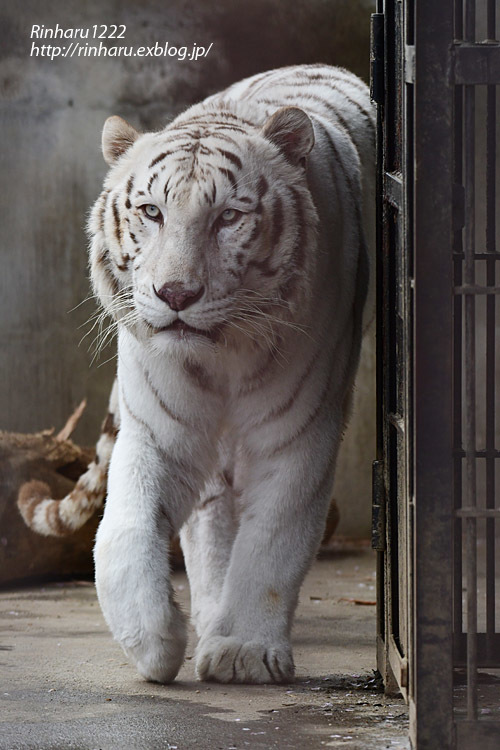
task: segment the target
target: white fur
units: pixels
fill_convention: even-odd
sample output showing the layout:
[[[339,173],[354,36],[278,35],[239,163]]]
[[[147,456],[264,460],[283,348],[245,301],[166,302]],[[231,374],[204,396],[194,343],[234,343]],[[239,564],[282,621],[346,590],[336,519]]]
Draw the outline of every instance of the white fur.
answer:
[[[361,316],[365,295],[363,230],[358,209],[364,190],[372,190],[371,108],[361,82],[340,69],[313,66],[273,72],[248,80],[188,111],[162,132],[138,137],[114,164],[91,218],[93,282],[104,305],[119,322],[120,433],[111,460],[107,503],[95,547],[98,598],[111,631],[146,678],[163,682],[173,679],[182,662],[185,645],[183,617],[174,603],[169,580],[168,539],[180,529],[192,594],[192,613],[200,640],[196,651],[197,676],[227,682],[279,682],[293,678],[290,632],[300,586],[319,543],[329,503],[335,462],[359,355]],[[221,154],[217,165],[238,173],[237,195],[248,194],[254,203],[234,227],[216,224],[213,216],[236,203],[228,180],[211,167],[215,156],[190,162],[185,145],[192,118],[212,117],[220,109],[252,124],[243,136],[226,131],[237,140],[243,172]],[[205,330],[226,323],[215,343],[202,336],[161,331],[178,317],[151,289],[180,280],[189,288],[205,287],[203,298],[178,314],[189,326]],[[311,139],[303,129],[287,159],[279,138],[259,132],[277,108],[294,104],[311,117],[316,144],[310,154],[299,152]],[[258,318],[241,320],[234,297],[255,308],[264,296],[274,300]],[[185,163],[160,160],[149,193],[145,188],[155,171],[150,162],[170,148],[187,154]],[[165,217],[163,226],[141,218],[140,200],[160,207]],[[236,149],[210,133],[199,136],[211,151]],[[120,151],[120,123],[113,122],[113,144],[104,144],[107,155]],[[185,182],[165,200],[163,185],[170,176],[172,185],[180,174]],[[309,120],[290,113],[291,128],[307,129]],[[216,207],[202,193],[214,180],[217,190]],[[316,72],[324,82],[301,86],[305,76]],[[334,117],[335,107],[349,124],[348,132]],[[269,187],[258,205],[258,180]],[[124,209],[127,183],[133,208]],[[261,216],[260,238],[251,238]],[[202,171],[186,179],[191,166]],[[112,306],[121,293],[124,307]],[[357,101],[370,115],[362,117]],[[139,187],[147,196],[135,198]]]

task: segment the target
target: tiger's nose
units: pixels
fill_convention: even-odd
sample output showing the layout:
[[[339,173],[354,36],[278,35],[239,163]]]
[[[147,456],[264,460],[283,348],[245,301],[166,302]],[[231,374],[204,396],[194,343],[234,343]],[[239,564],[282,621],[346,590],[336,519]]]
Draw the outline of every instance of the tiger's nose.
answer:
[[[185,288],[182,283],[172,282],[164,285],[158,290],[153,286],[155,294],[158,298],[167,303],[172,310],[176,311],[180,311],[185,309],[200,299],[204,292],[204,285],[195,290]]]

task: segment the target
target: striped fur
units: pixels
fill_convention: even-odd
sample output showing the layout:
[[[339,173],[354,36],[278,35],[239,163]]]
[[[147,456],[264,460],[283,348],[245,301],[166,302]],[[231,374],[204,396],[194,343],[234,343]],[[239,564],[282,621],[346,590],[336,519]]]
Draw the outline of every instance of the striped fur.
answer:
[[[111,394],[108,413],[102,425],[101,434],[96,446],[96,457],[89,465],[87,471],[81,475],[71,493],[60,500],[52,499],[50,487],[44,482],[33,480],[22,485],[19,492],[17,504],[23,518],[27,525],[37,533],[47,536],[66,536],[75,532],[103,506],[106,494],[107,476],[109,464],[119,426],[118,397],[116,383]]]
[[[294,670],[289,636],[299,588],[320,541],[330,497],[335,464],[358,360],[368,275],[367,245],[365,239],[373,182],[374,116],[365,84],[346,70],[319,65],[279,69],[247,79],[187,110],[160,132],[141,135],[119,118],[108,119],[103,135],[103,152],[111,168],[89,221],[91,275],[96,294],[118,326],[118,379],[121,425],[109,468],[108,497],[95,548],[97,590],[103,612],[114,636],[147,679],[165,682],[174,678],[182,662],[185,643],[184,621],[172,597],[166,550],[170,536],[180,530],[192,594],[192,613],[200,639],[196,655],[198,677],[226,682],[278,682],[290,679]]]

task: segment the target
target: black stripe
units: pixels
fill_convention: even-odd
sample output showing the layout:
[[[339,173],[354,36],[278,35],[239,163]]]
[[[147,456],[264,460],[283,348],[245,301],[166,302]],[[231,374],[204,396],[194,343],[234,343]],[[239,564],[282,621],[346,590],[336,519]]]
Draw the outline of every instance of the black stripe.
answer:
[[[345,119],[341,113],[339,105],[334,105],[317,95],[311,93],[306,95],[306,98],[317,102],[321,104],[339,120],[344,128],[350,133],[351,131]],[[334,85],[330,85],[330,89],[337,92],[342,96],[353,106],[359,111],[368,122],[371,129],[375,130],[375,124],[371,113],[367,110],[358,102],[347,94],[344,90]],[[290,95],[289,99],[293,98],[293,95]]]
[[[238,147],[239,144],[237,139],[230,136],[226,133],[223,134],[218,131],[214,131],[211,135],[211,137],[215,138],[220,141],[231,144],[233,146]]]
[[[172,155],[176,152],[174,151],[165,151],[153,159],[148,168],[152,168],[153,167],[168,156]]]
[[[218,148],[219,153],[234,164],[238,169],[242,169],[242,163],[239,157],[231,152],[225,150],[220,148]]]
[[[112,272],[109,266],[110,259],[109,258],[109,252],[107,248],[104,248],[103,252],[95,259],[95,265],[101,268],[111,289],[113,295],[117,294],[119,290],[119,285],[118,281]]]
[[[257,193],[259,200],[265,195],[268,189],[268,183],[266,179],[262,174],[259,179],[257,189]]]
[[[188,359],[186,359],[183,365],[185,371],[192,379],[199,388],[204,391],[213,391],[214,387],[207,372],[198,364]]]
[[[246,381],[246,384],[239,389],[238,396],[241,396],[249,394],[260,388],[265,381],[264,377],[268,372],[269,370],[274,371],[273,365],[276,363],[276,350],[272,347],[269,351],[263,364],[255,371],[250,375]]]
[[[148,424],[134,413],[127,402],[124,392],[122,387],[121,391],[122,395],[122,402],[125,407],[125,409],[133,420],[143,428],[149,437],[153,445],[166,460],[170,458],[162,447],[158,444],[157,439],[155,434]]]
[[[200,141],[200,146],[199,150],[202,155],[205,156],[212,156],[212,155],[216,156],[216,153],[211,149],[204,143]]]
[[[270,411],[253,426],[260,426],[268,422],[273,419],[279,418],[283,416],[291,409],[304,385],[310,376],[322,350],[318,347],[312,358],[300,377],[294,390],[287,400],[277,407],[272,407]]]
[[[127,270],[129,265],[130,259],[130,255],[126,254],[122,256],[122,263],[117,265],[118,270],[122,271],[123,272]]]
[[[193,116],[183,121],[182,120],[173,128],[176,129],[194,124],[199,125],[201,124],[212,125],[214,120],[209,118],[221,117],[225,117],[243,124],[252,126],[253,124],[249,121],[241,117],[226,109],[219,108],[219,109],[212,111],[206,111],[201,114]]]
[[[336,86],[331,86],[332,90],[333,89],[345,97],[347,101],[351,104],[358,109],[358,110],[366,119],[369,123],[371,128],[375,130],[375,124],[372,113],[365,109],[362,104],[361,104],[346,93],[341,89]]]
[[[255,77],[253,81],[251,81],[249,85],[248,85],[245,93],[248,94],[254,89],[259,86],[259,84],[266,80],[270,73],[266,72]]]
[[[142,366],[140,362],[136,361],[138,366],[141,368],[146,382],[149,388],[162,409],[172,420],[186,427],[191,425],[183,419],[177,414],[165,403],[157,389],[152,382],[151,377],[147,369]]]
[[[226,130],[234,132],[241,134],[247,134],[247,130],[245,128],[230,124],[221,122],[222,123],[213,123],[217,130]],[[217,131],[212,134],[218,138],[218,133]]]
[[[148,183],[147,190],[149,192],[150,192],[152,184],[158,177],[158,173],[154,173],[150,178]]]
[[[101,193],[102,204],[99,211],[98,218],[98,226],[99,230],[103,230],[104,226],[104,219],[107,206],[109,198],[109,191],[104,191],[106,192]]]
[[[273,269],[269,263],[269,258],[264,259],[266,260],[260,261],[252,260],[247,263],[247,269],[252,268],[256,268],[264,277],[271,278],[277,274],[279,270],[279,266]]]
[[[348,173],[338,151],[337,147],[326,127],[321,124],[319,124],[326,139],[330,152],[343,177],[351,202],[352,207],[357,215],[357,220],[361,221],[360,206],[361,193],[356,194],[352,181],[352,175]],[[340,197],[340,192],[338,188],[337,177],[337,170],[333,168],[331,170],[337,190],[337,193]]]
[[[310,413],[306,420],[293,435],[288,438],[272,450],[268,456],[273,456],[290,446],[293,442],[304,434],[314,422],[323,410],[328,411],[328,401],[327,396],[332,384],[333,375],[335,371],[335,367],[331,367],[330,374],[326,385],[322,392],[318,402],[314,411]]]
[[[325,89],[331,89],[336,87],[333,85],[341,83],[354,88],[366,94],[369,88],[361,80],[353,79],[347,76],[343,77],[339,75],[331,76],[326,76],[319,74],[307,74],[304,76],[293,80],[293,82],[285,80],[282,81],[282,86],[290,89],[306,87],[311,85],[316,85]]]
[[[292,194],[296,218],[297,234],[294,245],[292,260],[293,263],[296,268],[300,268],[303,266],[305,257],[306,229],[306,225],[302,203],[302,196],[298,190],[292,186],[287,186],[288,191]]]
[[[237,182],[234,173],[230,170],[225,168],[219,167],[218,168],[219,172],[220,172],[227,177],[227,178],[231,183],[234,192],[236,189]]]
[[[205,123],[207,129],[215,129],[211,132],[206,134],[212,136],[219,137],[218,130],[228,130],[243,134],[247,134],[247,130],[243,126],[239,126],[235,124],[222,121],[213,121]],[[179,125],[179,127],[172,128],[168,133],[179,131],[179,137],[184,136],[191,137],[191,134],[185,131],[184,125]]]
[[[116,195],[112,202],[112,210],[114,221],[114,228],[115,236],[119,244],[121,245],[122,237],[120,218],[118,208],[118,199]]]
[[[360,247],[360,253],[358,263],[358,270],[356,300],[360,297],[363,301],[360,303],[356,302],[354,310],[354,315],[362,315],[363,306],[366,293],[366,285],[363,292],[363,273],[368,279],[368,251],[364,231],[363,217],[361,211],[361,186],[358,181],[355,184],[353,175],[347,170],[341,158],[337,148],[326,128],[323,128],[335,161],[343,175],[354,212],[356,221],[356,225],[359,229]]]
[[[337,385],[332,393],[330,393],[335,372],[334,366],[336,354],[336,350],[334,349],[327,369],[329,376],[326,385],[322,392],[316,407],[299,429],[290,437],[274,449],[268,455],[272,456],[290,446],[295,440],[303,435],[320,414],[323,408],[326,414],[332,407],[332,396],[338,397],[339,392],[345,396],[347,388],[350,387],[349,382],[349,375],[352,383],[353,376],[348,369],[342,373],[341,380]],[[353,324],[354,331],[350,358],[352,358],[352,353],[356,347],[359,347],[361,335],[360,326],[356,326],[356,322],[354,319]],[[354,308],[359,307],[354,300]]]
[[[254,226],[250,236],[246,242],[241,245],[242,249],[248,249],[258,237],[261,231],[261,221],[256,218]]]
[[[165,202],[167,202],[169,193],[169,191],[170,175],[165,184],[164,189]]]
[[[274,200],[273,207],[272,227],[271,238],[271,247],[274,249],[278,244],[284,228],[284,221],[283,204],[280,196],[276,195]]]

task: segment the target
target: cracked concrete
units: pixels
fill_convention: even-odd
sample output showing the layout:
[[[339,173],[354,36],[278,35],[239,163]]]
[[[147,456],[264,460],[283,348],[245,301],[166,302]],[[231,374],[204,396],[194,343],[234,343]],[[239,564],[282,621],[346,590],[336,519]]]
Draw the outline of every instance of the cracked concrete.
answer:
[[[143,682],[110,637],[99,608],[93,583],[82,581],[50,584],[0,592],[0,750],[146,750],[200,748],[210,750],[281,749],[337,747],[349,750],[408,749],[406,707],[401,699],[385,698],[375,678],[375,606],[355,604],[353,600],[371,602],[375,600],[374,554],[364,546],[337,545],[323,553],[311,569],[301,593],[293,635],[297,679],[292,685],[238,686],[202,683],[195,681],[193,657],[195,642],[192,632],[185,662],[176,681],[169,687]],[[184,572],[175,572],[174,583],[179,601],[188,610],[189,591]]]

